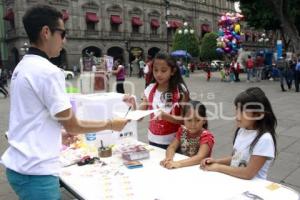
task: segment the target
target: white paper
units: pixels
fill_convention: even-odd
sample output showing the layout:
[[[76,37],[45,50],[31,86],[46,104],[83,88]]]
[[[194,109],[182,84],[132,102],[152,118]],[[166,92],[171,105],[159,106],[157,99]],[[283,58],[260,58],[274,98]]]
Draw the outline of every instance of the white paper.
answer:
[[[129,120],[138,120],[153,113],[155,113],[161,110],[159,109],[155,109],[153,110],[139,110],[129,111],[127,115],[125,114],[127,113],[114,112],[114,114],[118,116],[119,117],[125,118],[124,117]],[[126,117],[124,116],[126,115]]]

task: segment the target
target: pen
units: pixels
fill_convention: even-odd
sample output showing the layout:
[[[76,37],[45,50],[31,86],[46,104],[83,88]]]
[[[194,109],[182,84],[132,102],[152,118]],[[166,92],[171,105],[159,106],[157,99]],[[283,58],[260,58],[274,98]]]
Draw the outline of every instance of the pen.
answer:
[[[124,118],[126,118],[126,117],[131,109],[133,107],[130,106],[127,111]]]

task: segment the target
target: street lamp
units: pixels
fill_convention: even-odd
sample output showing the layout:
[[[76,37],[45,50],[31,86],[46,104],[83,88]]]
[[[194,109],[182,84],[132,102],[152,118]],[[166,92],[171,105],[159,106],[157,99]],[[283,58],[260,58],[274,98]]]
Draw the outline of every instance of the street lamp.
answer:
[[[188,56],[187,57],[188,50],[187,52],[188,45],[187,47],[188,39],[188,35],[190,34],[194,34],[194,29],[193,29],[189,27],[187,22],[184,22],[183,26],[182,28],[178,30],[178,32],[181,36],[183,33],[184,39],[185,49],[186,53],[185,57],[186,63],[187,65],[187,58]]]
[[[169,26],[168,17],[170,14],[170,9],[169,11],[170,6],[170,2],[168,0],[164,0],[165,10],[165,18],[167,30],[166,33],[167,34],[166,38],[167,42],[166,40],[167,48],[167,53],[169,53],[169,39],[168,30]]]
[[[267,41],[268,43],[269,41],[269,39],[264,32],[263,34],[262,32],[261,36],[262,37],[258,39],[258,42],[261,42],[263,46],[263,51],[265,51]]]
[[[24,42],[23,46],[19,49],[25,54],[28,52],[29,48],[29,44],[26,42]]]

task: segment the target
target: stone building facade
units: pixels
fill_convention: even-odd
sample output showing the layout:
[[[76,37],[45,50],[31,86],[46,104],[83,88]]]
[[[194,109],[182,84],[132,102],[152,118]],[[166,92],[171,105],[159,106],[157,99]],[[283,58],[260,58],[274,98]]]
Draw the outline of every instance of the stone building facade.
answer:
[[[28,40],[22,24],[22,17],[28,8],[38,3],[45,3],[55,7],[63,13],[67,35],[67,42],[59,57],[54,59],[57,64],[61,66],[65,65],[69,68],[74,65],[79,65],[79,59],[91,53],[98,58],[105,55],[123,59],[127,63],[138,57],[146,58],[148,54],[153,55],[160,50],[166,51],[171,49],[171,43],[172,37],[178,27],[182,26],[183,22],[188,22],[200,38],[206,32],[213,30],[217,30],[217,22],[219,14],[226,12],[234,12],[234,4],[225,0],[121,0],[3,0],[4,6],[5,35],[8,51],[8,62],[13,68],[28,48]]]

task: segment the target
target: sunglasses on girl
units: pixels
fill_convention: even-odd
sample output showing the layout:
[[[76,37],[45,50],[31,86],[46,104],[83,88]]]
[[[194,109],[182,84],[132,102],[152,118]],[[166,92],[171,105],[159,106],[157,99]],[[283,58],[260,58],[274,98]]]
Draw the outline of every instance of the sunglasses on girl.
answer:
[[[66,30],[58,28],[53,28],[52,30],[53,32],[57,31],[60,32],[61,39],[64,39],[66,35]]]

